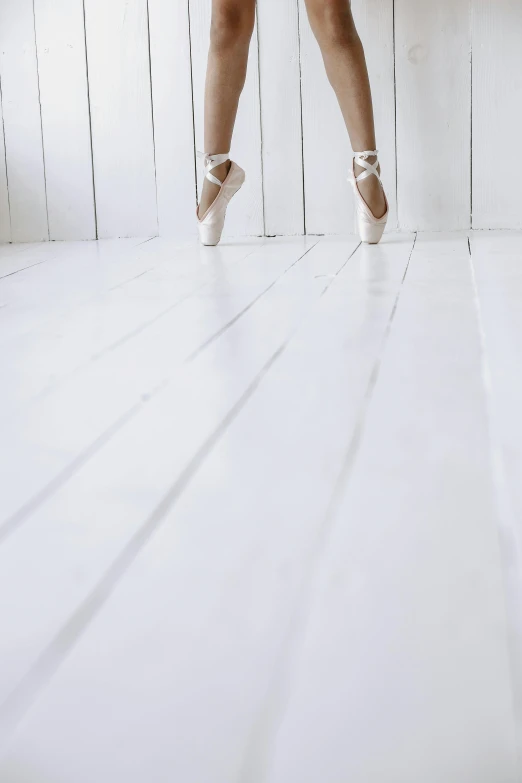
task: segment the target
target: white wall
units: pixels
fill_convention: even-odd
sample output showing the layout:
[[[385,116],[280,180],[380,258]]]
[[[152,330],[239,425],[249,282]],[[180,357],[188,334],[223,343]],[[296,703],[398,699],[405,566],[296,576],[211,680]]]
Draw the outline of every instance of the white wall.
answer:
[[[184,235],[194,230],[196,195],[195,147],[202,148],[204,80],[211,0],[0,0],[0,242],[147,235]],[[365,45],[372,80],[381,157],[392,210],[391,228],[442,230],[468,228],[522,228],[522,156],[518,148],[522,133],[522,0],[353,0],[354,13]],[[231,206],[226,230],[232,234],[338,233],[352,230],[351,196],[345,178],[351,152],[338,107],[323,70],[319,50],[309,28],[303,0],[258,0],[258,19],[251,51],[247,83],[240,107],[232,155],[247,171],[247,184]]]

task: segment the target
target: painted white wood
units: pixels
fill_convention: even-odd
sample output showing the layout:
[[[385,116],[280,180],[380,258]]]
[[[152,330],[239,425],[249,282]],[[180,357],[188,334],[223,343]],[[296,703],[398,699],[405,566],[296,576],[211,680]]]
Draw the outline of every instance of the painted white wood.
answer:
[[[335,95],[326,76],[320,51],[309,25],[304,0],[300,0],[301,54],[302,70],[306,229],[308,233],[342,233],[354,226],[352,193],[346,179],[351,162],[352,152],[349,139]],[[365,50],[373,91],[378,146],[382,154],[383,179],[391,206],[389,229],[396,228],[396,201],[393,36],[393,0],[357,0],[353,5],[354,16]]]
[[[91,280],[99,280],[100,269],[92,265],[96,259],[111,259],[112,263],[107,270],[107,278],[116,265],[113,261],[121,254],[142,244],[148,243],[148,239],[133,238],[122,240],[103,240],[88,243],[83,241],[67,242],[17,243],[0,247],[0,278],[5,271],[24,272],[24,285],[18,289],[10,288],[18,282],[7,280],[0,282],[0,290],[5,300],[29,301],[33,298],[37,299],[37,290],[44,282],[57,285],[66,270],[58,265],[66,265],[70,259],[72,264],[81,259],[90,259],[91,269]],[[70,280],[64,283],[67,287],[66,295],[72,293],[75,287],[81,287],[85,281],[78,281],[70,274]],[[37,263],[47,263],[45,279],[42,275],[42,270],[27,271]],[[49,300],[48,291],[42,291],[42,304],[49,302],[51,306],[55,303]],[[14,298],[9,293],[10,289],[14,291]],[[129,269],[133,270],[129,260]]]
[[[11,232],[7,177],[5,145],[1,87],[1,70],[0,73],[0,243],[7,243],[11,242]]]
[[[19,275],[15,278],[0,281],[0,289],[5,302],[12,304],[37,303],[39,289],[42,306],[56,306],[56,301],[51,294],[57,293],[60,299],[66,300],[68,296],[73,296],[86,285],[94,289],[98,287],[103,288],[111,278],[111,272],[118,267],[116,261],[125,257],[123,272],[125,268],[132,275],[132,269],[130,251],[148,243],[149,239],[131,238],[123,240],[101,240],[97,242],[67,242],[35,243],[12,246],[25,248],[22,252],[12,256],[20,266]],[[46,263],[45,269],[28,269],[37,261]],[[113,261],[106,269],[102,262],[109,258]],[[69,263],[78,269],[69,271],[67,267]],[[60,279],[62,283],[62,291],[60,292]]]
[[[271,766],[266,783],[327,780],[390,781],[486,781],[492,776],[513,783],[519,780],[504,598],[494,481],[491,471],[486,399],[481,368],[481,345],[466,236],[455,239],[435,236],[418,239],[370,403],[360,426],[363,432],[347,459],[341,497],[308,591],[309,601],[294,634],[294,645],[280,666],[286,676],[285,697],[273,719]]]
[[[47,201],[50,238],[54,240],[96,239],[91,143],[86,62],[83,0],[35,0],[34,5],[39,82],[46,171]]]
[[[450,0],[439,0],[435,3],[416,0],[395,0],[398,177],[399,222],[402,228],[425,230],[449,230],[470,228],[471,210],[471,88],[469,8],[467,3]]]
[[[513,710],[520,701],[520,649],[509,635],[520,631],[520,571],[518,518],[522,509],[520,435],[521,234],[472,233],[470,259],[465,235],[419,237],[404,285],[400,285],[413,241],[390,235],[379,248],[361,248],[321,296],[355,244],[323,239],[257,301],[255,296],[282,272],[300,241],[300,252],[314,240],[278,240],[244,263],[228,264],[232,246],[210,251],[221,276],[177,322],[166,319],[147,345],[134,338],[136,351],[116,351],[97,377],[79,374],[76,387],[2,432],[2,449],[15,430],[36,436],[26,454],[56,455],[71,446],[53,432],[71,426],[73,440],[110,395],[121,412],[133,365],[147,383],[180,347],[178,334],[189,332],[195,346],[228,318],[229,327],[187,364],[110,439],[74,468],[0,545],[0,687],[3,696],[23,683],[0,713],[2,738],[27,708],[26,718],[0,756],[0,780],[165,781],[165,775],[193,782],[359,780],[372,781],[519,781]],[[155,240],[143,246],[158,262],[149,293],[161,300],[166,286],[179,283],[163,257],[170,242]],[[113,249],[90,273],[118,279],[125,265],[113,255],[119,243],[99,243]],[[21,499],[35,467],[12,442],[5,451],[22,466],[17,470]],[[172,260],[189,276],[191,247],[172,250]],[[42,248],[0,248],[0,264]],[[129,285],[129,300],[147,294],[138,278]],[[15,479],[2,465],[2,499]],[[36,285],[37,269],[17,273]],[[46,260],[51,275],[66,259]],[[55,341],[71,323],[56,321]],[[52,352],[51,339],[39,354],[43,363]],[[64,275],[64,285],[75,293],[75,277]]]
[[[9,192],[11,228],[11,240],[16,242],[45,240],[49,238],[46,203],[44,160],[43,156],[38,76],[32,0],[2,0],[0,7],[0,71]]]
[[[85,0],[86,30],[95,187],[98,233],[99,238],[156,235],[158,230],[151,100],[147,0]]]
[[[37,396],[48,392],[64,379],[83,366],[89,364],[149,327],[210,281],[229,273],[231,267],[255,251],[262,240],[256,238],[255,242],[242,243],[228,248],[218,264],[209,255],[214,252],[194,245],[186,249],[173,248],[173,243],[163,239],[146,245],[141,254],[126,256],[126,265],[135,270],[117,285],[113,285],[85,303],[54,316],[36,328],[3,346],[1,355],[5,381],[0,388],[0,421],[14,409],[19,409]],[[86,276],[81,267],[76,272],[75,277]],[[114,258],[105,256],[104,263],[114,263]]]
[[[263,0],[257,7],[263,167],[263,186],[265,217],[265,230],[268,235],[304,233],[304,200],[303,179],[300,68],[298,5],[296,1],[283,3],[279,0]]]
[[[0,312],[0,345],[8,344],[12,338],[41,327],[45,321],[53,318],[111,287],[131,278],[136,274],[135,269],[143,271],[140,247],[143,240],[135,238],[126,240],[102,240],[96,243],[48,243],[46,247],[36,245],[13,263],[16,274],[0,279],[0,300],[4,308]],[[137,246],[135,260],[132,249]],[[106,262],[109,258],[113,261],[109,266]]]
[[[522,158],[510,146],[510,140],[522,138],[522,46],[522,6],[519,0],[498,0],[494,3],[483,0],[473,0],[471,4],[472,12],[473,72],[473,228],[522,228],[522,194],[519,184],[522,173]],[[507,171],[503,172],[494,161],[498,152],[510,163]]]
[[[243,311],[252,307],[295,262],[307,250],[306,240],[296,246],[285,243],[263,246],[238,267],[235,274],[213,281],[137,334],[131,341],[125,341],[117,350],[104,353],[97,361],[80,372],[75,373],[49,395],[45,395],[4,421],[0,463],[13,479],[11,486],[6,472],[4,478],[6,489],[0,497],[0,522],[16,512],[25,499],[49,488],[60,474],[66,474],[71,462],[85,460],[91,449],[98,449],[114,428],[118,429],[141,406],[177,374],[184,363],[190,360],[228,328]],[[85,409],[78,417],[78,399],[84,400]],[[18,459],[23,462],[24,468],[15,470]],[[30,425],[41,420],[42,427]]]
[[[45,508],[34,533],[46,531],[49,559],[40,557],[38,569],[47,592],[41,599],[39,618],[29,631],[33,638],[20,656],[7,655],[9,664],[18,668],[34,641],[43,644],[60,618],[106,570],[133,525],[150,518],[196,446],[184,451],[194,436],[212,432],[238,392],[244,390],[278,347],[304,304],[311,316],[271,367],[203,463],[170,513],[167,502],[157,517],[166,522],[101,617],[87,632],[69,658],[78,680],[69,693],[72,703],[82,701],[83,717],[69,714],[69,723],[91,719],[90,697],[98,694],[98,678],[112,659],[117,636],[130,653],[104,691],[114,706],[111,715],[118,727],[126,754],[108,753],[102,774],[107,780],[125,766],[130,781],[140,779],[146,762],[150,781],[161,780],[162,769],[187,782],[204,779],[227,781],[244,779],[242,762],[254,743],[255,721],[291,620],[346,448],[379,355],[411,247],[411,240],[396,239],[376,254],[365,248],[346,265],[335,282],[330,278],[347,260],[345,240],[312,250],[263,300],[192,364],[175,390],[175,405],[169,393],[159,397],[114,440],[104,459],[122,475],[121,496],[106,494],[105,462],[93,463]],[[76,743],[54,761],[54,703],[67,679],[67,662],[32,712],[0,768],[5,775],[13,769],[22,748],[30,764],[37,734],[47,748],[38,759],[48,774],[67,774],[73,756],[84,758]],[[140,732],[141,762],[132,754],[128,721],[114,717],[125,710],[125,690],[114,700],[111,689],[140,664],[142,654],[147,658],[147,688],[141,689],[141,678],[133,679],[135,728]],[[36,549],[22,544],[30,528],[26,525],[0,547],[11,578],[19,579]],[[2,603],[3,618],[20,638],[32,597],[26,578],[15,593],[18,607]],[[102,624],[103,650],[91,658],[90,695],[83,692],[83,655]],[[78,532],[64,539],[61,531],[70,502],[69,490],[76,494]],[[55,648],[43,656],[50,665],[26,680],[21,703],[57,663]],[[110,502],[111,535],[93,529],[92,518],[103,520]],[[98,757],[103,716],[88,735]],[[126,606],[139,581],[142,599],[134,607],[132,624]],[[165,718],[143,727],[153,703]],[[100,506],[100,515],[78,501],[78,491]],[[127,567],[139,540],[131,541],[121,563]],[[33,732],[41,708],[47,716],[47,728]],[[125,500],[125,484],[136,475],[132,499]],[[154,471],[148,453],[164,455]],[[140,645],[129,643],[128,632],[140,633]],[[163,726],[177,727],[164,744]],[[240,363],[236,354],[241,343],[247,347]],[[163,602],[167,594],[171,611],[165,617]],[[170,673],[165,681],[163,663],[169,659]],[[231,686],[237,699],[222,698]],[[83,576],[71,581],[71,568]],[[63,542],[59,548],[52,545],[55,535]],[[196,642],[202,631],[209,644]],[[92,774],[86,758],[85,780]],[[104,631],[109,616],[113,630]],[[85,619],[80,609],[78,630]],[[310,448],[320,434],[318,449]],[[183,584],[184,601],[177,599]],[[99,594],[106,598],[107,582]],[[318,296],[332,282],[326,296]]]
[[[512,676],[515,695],[514,702],[518,720],[518,746],[522,752],[522,725],[519,718],[522,695],[522,569],[522,532],[520,524],[522,517],[522,429],[519,412],[522,392],[522,371],[519,358],[522,351],[522,269],[520,263],[520,255],[522,248],[522,233],[473,232],[471,238],[472,261],[477,293],[477,307],[483,342],[483,372],[488,396],[493,463],[497,485],[499,516],[499,531],[503,554],[510,632]]]
[[[36,248],[44,247],[49,248],[49,245],[42,243],[5,243],[0,246],[0,270],[4,269],[2,265],[10,259],[18,257],[20,254]]]
[[[190,49],[188,0],[149,0],[150,48],[157,188],[159,231],[161,236],[173,236],[196,235],[196,225],[194,217],[196,205],[196,180],[194,154],[194,136]]]
[[[5,277],[10,276],[30,267],[44,262],[45,258],[49,256],[49,243],[18,243],[5,245],[0,250],[8,251],[0,255],[0,280]],[[43,260],[41,257],[43,253]]]
[[[520,262],[522,233],[473,232],[471,236],[472,260],[478,293],[481,322],[483,329],[486,367],[489,374],[491,414],[493,419],[492,434],[501,453],[514,520],[522,520],[522,484],[520,480],[522,460],[522,423],[518,414],[522,390],[522,369],[518,358],[522,353],[522,268]],[[514,531],[519,541],[518,548],[522,552],[520,532]]]
[[[260,235],[264,233],[260,114],[257,22],[250,49],[246,83],[241,96],[230,156],[246,171],[246,181],[239,194],[231,203],[227,211],[226,236]],[[190,15],[195,133],[197,150],[204,151],[204,90],[209,40],[211,13],[211,3],[207,0],[189,0]],[[198,189],[202,187],[202,169],[198,164]]]
[[[135,473],[141,488],[131,511],[122,495],[121,518],[115,505],[110,539],[94,534],[91,547],[79,547],[79,530],[94,511],[92,507],[83,520],[76,518],[76,535],[69,538],[70,550],[64,561],[65,550],[54,562],[53,593],[59,583],[67,584],[70,571],[64,562],[84,561],[91,575],[65,594],[65,601],[49,605],[50,612],[41,610],[42,623],[31,631],[23,618],[31,591],[22,590],[24,597],[17,611],[2,612],[2,618],[10,624],[18,615],[17,630],[9,631],[10,652],[3,661],[17,648],[25,626],[33,641],[25,647],[29,655],[23,654],[3,669],[0,686],[0,703],[4,700],[11,686],[25,674],[62,625],[103,575],[106,570],[182,474],[201,449],[208,450],[208,440],[225,422],[259,376],[299,321],[332,282],[332,278],[346,262],[349,245],[345,242],[330,246],[328,252],[312,250],[280,280],[267,296],[233,325],[205,353],[201,353],[185,370],[173,387],[158,396],[123,430],[108,444],[100,461],[94,460],[52,499],[0,548],[0,557],[13,563],[13,556],[25,558],[25,541],[37,531],[47,530],[47,546],[52,550],[63,532],[63,512],[70,496],[89,492],[99,505],[100,518],[104,518],[107,495],[100,485],[101,480],[106,486],[105,460]],[[250,349],[239,364],[233,359],[239,341],[250,340]],[[149,455],[157,451],[160,442],[163,457],[151,476]],[[133,452],[138,460],[131,464],[120,456]],[[13,570],[4,572],[4,578],[12,584]],[[142,445],[135,452],[136,437]],[[23,567],[16,573],[22,579]]]
[[[210,0],[149,0],[117,0],[84,0],[88,31],[84,31],[83,0],[3,0],[0,7],[0,80],[2,96],[0,131],[0,242],[40,241],[49,237],[77,239],[95,236],[94,207],[96,197],[101,237],[153,235],[194,236],[194,119],[197,147],[203,146],[203,97],[210,22]],[[522,15],[519,0],[472,0],[466,3],[395,0],[353,0],[354,15],[365,48],[371,79],[383,175],[391,207],[389,230],[397,226],[396,199],[395,118],[398,132],[400,225],[403,229],[449,230],[469,227],[472,208],[474,228],[521,228],[522,197],[517,186],[521,165],[517,154],[509,159],[511,175],[504,176],[492,162],[492,150],[506,144],[505,133],[518,139],[522,116],[519,110]],[[227,235],[312,233],[339,233],[353,228],[352,196],[345,177],[352,152],[336,100],[326,78],[320,53],[309,27],[303,0],[280,3],[264,0],[259,5],[246,86],[241,102],[232,153],[247,170],[247,184],[231,205],[226,226]],[[93,190],[88,94],[91,98],[96,194]],[[394,54],[396,59],[397,102],[394,97]],[[7,182],[10,188],[10,220]]]

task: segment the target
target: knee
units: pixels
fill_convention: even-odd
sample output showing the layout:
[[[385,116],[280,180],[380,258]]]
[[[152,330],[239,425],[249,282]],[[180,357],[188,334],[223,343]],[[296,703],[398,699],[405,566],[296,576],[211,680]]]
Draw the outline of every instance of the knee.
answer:
[[[213,6],[211,29],[211,43],[214,48],[220,50],[225,50],[240,44],[248,44],[252,34],[255,17],[255,9],[251,4],[235,0],[222,0]]]
[[[353,19],[350,6],[348,0],[312,0],[309,4],[309,17],[313,31],[321,46],[335,46],[350,47],[360,45],[360,40]]]

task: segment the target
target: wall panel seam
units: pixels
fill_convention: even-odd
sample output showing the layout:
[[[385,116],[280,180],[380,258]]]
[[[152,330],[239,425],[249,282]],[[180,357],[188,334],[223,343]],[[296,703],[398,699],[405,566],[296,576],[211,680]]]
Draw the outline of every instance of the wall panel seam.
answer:
[[[472,0],[469,0],[469,23],[470,27],[469,31],[470,49],[470,228],[473,229],[473,131],[474,127],[473,118],[473,11]]]
[[[256,1],[256,27],[257,49],[258,92],[259,100],[259,115],[260,137],[260,155],[261,177],[261,190],[262,212],[263,236],[267,236],[266,227],[265,193],[264,172],[264,160],[263,137],[262,106],[261,73],[260,61],[261,53],[259,30],[258,5],[257,0]]]
[[[36,26],[35,0],[32,0],[34,38],[36,65],[36,71],[38,95],[38,99],[40,118],[41,140],[43,167],[44,188],[46,209],[47,233],[48,238],[50,241],[49,210],[48,204],[47,183],[45,151],[43,125],[40,86],[39,61]]]
[[[8,206],[9,234],[10,240],[12,243],[11,210],[9,188],[9,177],[7,163],[7,148],[5,132],[5,123],[3,109],[2,80],[0,76],[0,107],[2,119],[3,143],[3,152],[6,177],[7,200]]]
[[[392,0],[392,33],[393,39],[392,43],[393,51],[393,72],[394,94],[394,122],[395,156],[395,190],[396,212],[396,229],[400,231],[399,208],[398,177],[398,152],[397,129],[397,87],[396,54],[396,25],[395,6],[396,0]]]
[[[91,158],[92,183],[93,193],[94,220],[95,226],[95,238],[98,239],[98,215],[96,197],[95,166],[94,159],[93,137],[92,130],[91,104],[90,89],[89,68],[87,46],[87,34],[86,15],[85,0],[82,0],[84,37],[85,53],[86,78],[87,90],[87,103],[89,123],[89,131]]]
[[[146,0],[147,32],[148,59],[149,67],[149,84],[151,107],[152,140],[153,150],[154,171],[155,193],[156,208],[157,232],[159,235],[159,219],[158,196],[157,168],[156,153],[156,141],[155,122],[154,103],[152,78],[152,62],[151,47],[150,24],[149,0]]]
[[[299,0],[295,0],[297,9],[297,26],[298,48],[299,85],[300,124],[301,130],[301,150],[302,172],[302,190],[303,212],[303,231],[305,236],[307,234],[306,217],[306,202],[305,179],[304,144],[303,102],[302,77],[301,42],[301,25]]]
[[[191,15],[190,12],[190,0],[186,0],[187,4],[188,30],[189,57],[190,73],[190,92],[191,96],[192,118],[193,148],[194,177],[195,197],[195,203],[197,209],[198,199],[197,168],[196,131],[194,99],[194,89],[193,66],[192,43]]]

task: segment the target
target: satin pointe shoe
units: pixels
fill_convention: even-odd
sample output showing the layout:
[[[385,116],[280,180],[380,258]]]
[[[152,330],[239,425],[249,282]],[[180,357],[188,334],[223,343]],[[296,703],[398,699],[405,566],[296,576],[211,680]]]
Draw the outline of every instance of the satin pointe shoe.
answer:
[[[206,178],[220,187],[220,191],[212,204],[203,215],[199,215],[199,205],[196,212],[199,235],[201,243],[206,246],[216,246],[220,241],[224,225],[227,207],[230,200],[241,187],[245,180],[245,172],[237,164],[232,161],[229,171],[223,183],[211,173],[214,168],[229,160],[229,153],[212,155],[198,151],[198,158],[203,162]]]
[[[378,164],[378,159],[373,164],[369,163],[367,159],[373,156],[377,157],[379,151],[366,151],[359,153],[354,153],[354,157],[352,165],[352,169],[347,179],[352,185],[356,202],[356,210],[358,231],[362,242],[372,244],[377,244],[381,239],[387,223],[389,212],[389,206],[385,194],[386,213],[381,217],[376,219],[360,192],[358,183],[371,176],[376,176],[382,187],[382,181],[377,168]],[[365,170],[356,177],[355,171],[355,163]]]

